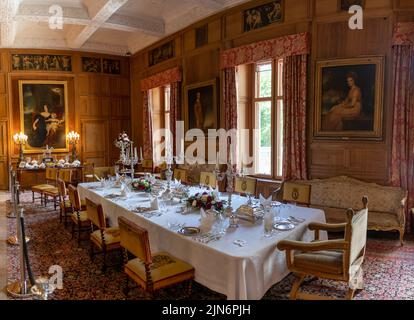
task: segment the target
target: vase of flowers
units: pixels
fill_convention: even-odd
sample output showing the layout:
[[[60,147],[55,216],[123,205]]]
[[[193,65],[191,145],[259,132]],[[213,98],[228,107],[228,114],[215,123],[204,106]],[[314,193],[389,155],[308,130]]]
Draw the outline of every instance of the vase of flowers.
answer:
[[[120,161],[122,162],[125,158],[126,157],[125,153],[128,147],[130,147],[131,143],[131,141],[127,134],[124,132],[122,133],[120,133],[117,138],[114,142],[114,145],[120,149],[121,150],[120,155]]]
[[[132,187],[136,190],[144,192],[151,192],[152,188],[152,184],[146,179],[140,178],[142,179],[135,180],[137,181],[132,182]]]
[[[222,211],[224,206],[224,202],[223,201],[219,199],[218,195],[214,192],[204,192],[202,193],[198,193],[193,196],[190,196],[187,201],[188,205],[192,207],[193,208],[199,209],[204,208],[202,209],[208,210],[213,209],[217,211]]]

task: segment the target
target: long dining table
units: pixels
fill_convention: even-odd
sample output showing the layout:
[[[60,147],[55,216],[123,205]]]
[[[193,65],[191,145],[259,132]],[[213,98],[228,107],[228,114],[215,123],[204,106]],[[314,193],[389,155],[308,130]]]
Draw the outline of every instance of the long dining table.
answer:
[[[226,234],[215,241],[204,243],[179,233],[172,226],[200,227],[200,212],[196,210],[183,213],[178,210],[183,205],[179,201],[169,200],[163,209],[163,213],[151,216],[133,211],[137,207],[150,207],[150,195],[143,192],[130,192],[127,197],[112,197],[112,195],[120,195],[120,189],[115,187],[101,187],[100,182],[79,184],[78,189],[81,199],[87,198],[102,206],[111,226],[118,226],[118,217],[125,217],[140,226],[148,230],[152,252],[165,251],[195,267],[195,281],[214,291],[226,295],[228,300],[260,300],[271,287],[285,278],[289,273],[286,264],[285,252],[280,251],[275,247],[279,241],[284,239],[309,242],[313,240],[313,233],[307,229],[309,222],[320,222],[325,223],[325,213],[321,210],[291,205],[284,205],[279,211],[279,216],[287,218],[292,217],[304,222],[296,224],[294,230],[274,232],[271,237],[265,237],[263,222],[256,223],[240,220],[238,227],[228,228]],[[249,198],[238,195],[232,195],[232,207],[236,209],[247,202]],[[190,187],[190,195],[200,191],[200,187]],[[326,233],[321,233],[321,240],[327,239]],[[228,195],[221,193],[221,199],[226,200]]]

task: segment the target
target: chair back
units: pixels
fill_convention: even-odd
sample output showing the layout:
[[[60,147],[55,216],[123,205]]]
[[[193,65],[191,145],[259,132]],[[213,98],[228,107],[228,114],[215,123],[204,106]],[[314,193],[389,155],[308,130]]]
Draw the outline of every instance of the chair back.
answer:
[[[143,169],[151,169],[152,171],[153,167],[153,160],[149,159],[143,159],[142,161],[142,165],[141,165]]]
[[[86,198],[86,206],[88,219],[96,226],[101,230],[105,230],[106,226],[106,220],[104,214],[103,209],[101,204],[97,204],[90,200],[90,199]]]
[[[113,170],[114,173],[114,169],[111,171],[111,167],[95,167],[94,170],[94,175],[95,175],[100,178],[106,178],[110,175],[111,175]]]
[[[81,211],[81,202],[77,188],[72,185],[69,185],[68,190],[69,199],[73,208],[77,211]]]
[[[291,182],[285,182],[283,185],[283,196],[282,198],[283,202],[294,202],[299,204],[308,205],[310,204],[310,202],[311,186],[309,185]]]
[[[90,179],[95,180],[90,177],[93,177],[94,173],[94,163],[90,162],[84,162],[82,166],[82,177],[83,181],[89,181],[92,180]]]
[[[120,232],[121,246],[141,260],[146,264],[152,263],[152,259],[149,240],[148,232],[134,223],[127,219],[123,217],[119,217],[118,220],[119,228]]]
[[[208,172],[201,172],[200,175],[200,185],[208,186],[212,187],[216,187],[216,176],[214,173]]]
[[[243,194],[248,194],[255,195],[256,187],[256,181],[258,181],[254,178],[246,177],[242,178],[238,177],[235,180],[235,192]]]
[[[179,180],[184,183],[187,183],[187,171],[183,169],[181,169],[175,168],[173,174],[174,179]]]
[[[72,170],[70,169],[61,169],[58,174],[58,178],[62,180],[66,183],[68,183],[68,184],[72,182]]]
[[[64,202],[65,198],[66,198],[67,192],[65,181],[61,180],[63,179],[58,178],[57,182],[59,194],[60,202]]]
[[[348,224],[345,233],[345,239],[349,244],[349,265],[353,265],[355,261],[364,256],[365,252],[367,237],[368,213],[368,198],[364,196],[363,201],[364,208],[356,213],[352,209],[348,209],[347,213],[348,219]],[[362,263],[362,261],[359,262]]]
[[[56,168],[46,168],[46,174],[45,172],[46,177],[46,181],[51,181],[56,183],[56,182],[58,175],[58,169]]]

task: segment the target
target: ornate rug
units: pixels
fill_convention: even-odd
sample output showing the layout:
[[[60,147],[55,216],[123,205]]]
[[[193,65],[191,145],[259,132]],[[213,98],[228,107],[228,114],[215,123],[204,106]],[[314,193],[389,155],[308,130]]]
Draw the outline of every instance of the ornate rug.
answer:
[[[101,271],[102,261],[100,255],[95,256],[93,263],[89,256],[89,245],[87,241],[83,242],[81,248],[77,247],[77,240],[71,238],[71,230],[69,226],[65,229],[63,224],[59,222],[59,213],[53,210],[53,206],[45,208],[31,202],[31,194],[27,193],[22,195],[22,203],[25,209],[25,215],[26,235],[31,238],[28,247],[32,269],[36,276],[48,276],[49,267],[53,265],[60,265],[63,269],[63,289],[55,291],[49,298],[56,300],[120,300],[125,299],[122,289],[125,282],[125,275],[117,267],[109,267],[105,275]],[[398,235],[379,234],[375,233],[369,236],[364,266],[365,280],[365,290],[356,293],[355,300],[403,300],[414,299],[414,243],[412,239],[406,241],[404,247],[399,246]],[[225,296],[212,291],[198,283],[194,283],[192,295],[188,298],[185,286],[180,285],[159,291],[155,298],[160,299],[178,300],[182,299],[209,300],[227,299]],[[301,289],[306,292],[339,297],[343,297],[347,289],[344,283],[324,280],[313,280],[306,283]],[[290,275],[281,282],[272,287],[263,298],[267,300],[287,300],[294,277]],[[19,279],[18,247],[9,245],[7,250],[8,262],[8,283]],[[128,299],[149,299],[142,289],[137,288],[130,291]],[[15,219],[8,219],[8,229],[9,235],[15,235]],[[109,264],[120,261],[116,254],[111,257]],[[5,210],[5,206],[1,205],[0,210]]]

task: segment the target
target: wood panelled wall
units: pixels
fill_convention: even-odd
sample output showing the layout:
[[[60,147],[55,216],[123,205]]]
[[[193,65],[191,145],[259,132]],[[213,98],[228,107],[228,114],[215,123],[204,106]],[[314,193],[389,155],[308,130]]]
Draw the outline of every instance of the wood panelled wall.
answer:
[[[398,21],[414,21],[414,0],[365,0],[364,29],[354,31],[348,28],[349,13],[338,11],[338,0],[285,0],[285,22],[275,24],[253,31],[244,33],[242,26],[243,10],[270,1],[253,1],[217,14],[195,24],[135,54],[131,60],[131,85],[132,91],[131,102],[133,123],[132,132],[135,141],[142,145],[142,119],[142,96],[139,88],[140,80],[155,73],[177,66],[181,67],[183,72],[182,95],[185,86],[211,79],[222,77],[219,67],[219,57],[222,50],[276,37],[308,31],[312,39],[312,49],[309,67],[308,146],[309,178],[323,178],[343,174],[364,180],[387,184],[392,130],[392,99],[393,87],[392,80],[391,41],[393,25]],[[359,57],[367,55],[383,55],[386,61],[385,76],[383,141],[349,141],[314,139],[313,128],[315,67],[316,61],[326,59]],[[148,66],[148,52],[152,49],[175,38],[176,49],[174,58],[151,67]],[[195,48],[195,28],[208,24],[208,44],[200,48]],[[223,104],[221,100],[220,107],[220,122],[223,127]]]
[[[116,136],[120,131],[125,130],[130,134],[131,123],[130,114],[130,87],[129,58],[123,57],[115,57],[93,53],[67,51],[37,50],[26,49],[22,50],[12,50],[5,49],[0,51],[1,60],[0,79],[0,189],[8,189],[8,165],[18,163],[18,149],[12,141],[13,134],[20,131],[20,121],[18,80],[66,80],[68,84],[69,130],[75,130],[81,134],[81,140],[77,148],[79,156],[82,161],[94,162],[95,166],[102,166],[112,164],[119,155],[112,144]],[[72,55],[72,72],[47,72],[13,71],[11,67],[11,56],[14,53],[57,54]],[[114,58],[121,60],[121,75],[113,75],[82,72],[81,56]],[[57,158],[63,158],[67,153],[57,154]],[[38,156],[31,154],[27,156]]]

